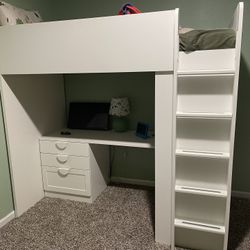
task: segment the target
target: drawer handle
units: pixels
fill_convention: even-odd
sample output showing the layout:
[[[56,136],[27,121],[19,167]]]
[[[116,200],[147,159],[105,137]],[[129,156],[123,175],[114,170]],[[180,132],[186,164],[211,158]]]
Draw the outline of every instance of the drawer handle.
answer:
[[[55,144],[57,149],[61,150],[65,150],[67,147],[68,143],[64,142],[58,142]]]
[[[64,164],[68,161],[68,156],[66,155],[58,155],[56,158],[59,163]]]
[[[65,177],[69,174],[70,170],[69,168],[59,168],[58,170],[58,174],[64,177]]]

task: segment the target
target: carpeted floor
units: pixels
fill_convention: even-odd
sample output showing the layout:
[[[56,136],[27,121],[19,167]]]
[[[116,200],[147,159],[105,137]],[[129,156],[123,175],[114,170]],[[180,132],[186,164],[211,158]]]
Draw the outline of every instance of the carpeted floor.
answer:
[[[84,203],[66,200],[45,198],[20,217],[12,221],[0,230],[0,250],[103,250],[167,250],[166,246],[161,245],[154,243],[154,192],[151,190],[145,190],[123,187],[109,186],[93,204]],[[242,199],[232,199],[232,205],[230,225],[229,250],[245,250],[250,249],[250,201]]]
[[[153,191],[111,186],[103,192],[93,204],[57,199],[45,198],[37,204],[22,216],[14,220],[0,230],[0,250],[72,250],[70,249],[79,250],[109,250],[117,249],[138,250],[157,249],[162,250],[168,248],[154,243],[154,201],[154,196]]]
[[[228,250],[249,250],[250,248],[250,200],[246,199],[243,199],[233,198],[231,203],[230,224],[229,241]]]

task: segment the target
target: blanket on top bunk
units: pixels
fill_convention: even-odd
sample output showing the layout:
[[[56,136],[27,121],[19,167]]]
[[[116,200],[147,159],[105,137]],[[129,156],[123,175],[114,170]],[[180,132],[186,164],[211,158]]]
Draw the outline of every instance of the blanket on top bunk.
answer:
[[[43,20],[42,19],[38,11],[29,11],[19,8],[16,7],[12,5],[2,1],[0,1],[0,26],[5,25],[12,25],[28,23],[33,23],[40,22]]]
[[[236,35],[234,30],[230,29],[203,30],[196,30],[189,28],[180,28],[179,31],[180,45],[180,50],[183,51],[208,50],[217,49],[233,48],[235,47]],[[14,6],[5,2],[0,1],[0,26],[5,25],[12,25],[28,23],[32,23],[41,22],[42,19],[38,11],[28,11]],[[124,6],[127,7],[127,5]]]
[[[230,29],[226,29],[204,30],[195,30],[186,28],[182,28],[179,33],[180,43],[180,50],[183,51],[207,50],[218,49],[235,48],[236,36],[236,34],[234,30]]]

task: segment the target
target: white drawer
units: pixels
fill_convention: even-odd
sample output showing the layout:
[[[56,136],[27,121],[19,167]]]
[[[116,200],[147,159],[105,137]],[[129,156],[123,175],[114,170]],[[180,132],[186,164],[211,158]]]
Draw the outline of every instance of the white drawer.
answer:
[[[64,154],[47,154],[41,153],[41,163],[43,166],[60,167],[64,167],[69,168],[86,170],[90,169],[89,157],[76,156],[72,156]]]
[[[78,156],[89,156],[89,145],[86,143],[70,142],[62,140],[57,140],[53,141],[47,140],[40,140],[40,151],[41,153],[58,154],[64,154]]]
[[[82,196],[91,196],[90,187],[90,171],[88,170],[79,170],[67,168],[62,168],[43,166],[43,176],[44,190],[47,191],[61,193],[77,195]]]

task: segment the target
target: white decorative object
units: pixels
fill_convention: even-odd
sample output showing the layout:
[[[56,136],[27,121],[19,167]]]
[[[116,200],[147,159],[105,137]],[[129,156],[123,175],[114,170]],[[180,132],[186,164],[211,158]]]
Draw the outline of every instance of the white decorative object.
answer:
[[[1,1],[0,2],[0,25],[12,25],[30,23],[35,23],[43,21],[38,11],[29,11],[24,9],[18,8],[8,3]]]
[[[130,112],[130,110],[129,101],[127,97],[120,97],[118,98],[112,98],[110,108],[109,114],[115,116],[122,117],[127,116]]]
[[[130,113],[130,109],[129,102],[127,97],[118,97],[116,98],[112,98],[110,108],[109,114],[113,116],[112,123],[112,129],[117,132],[123,132],[127,131],[128,127],[128,120],[126,116]]]

